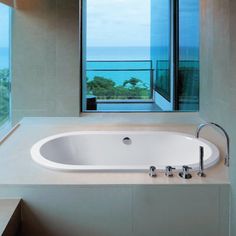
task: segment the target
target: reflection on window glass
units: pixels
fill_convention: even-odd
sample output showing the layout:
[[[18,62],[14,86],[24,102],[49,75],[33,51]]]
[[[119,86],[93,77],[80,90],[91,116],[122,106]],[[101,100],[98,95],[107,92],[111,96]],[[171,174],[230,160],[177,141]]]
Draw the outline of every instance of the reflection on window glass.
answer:
[[[179,0],[179,62],[178,85],[178,90],[179,110],[186,110],[195,111],[199,109],[199,0]]]
[[[170,80],[170,0],[156,0],[152,1],[151,10],[151,56],[153,63],[154,74],[155,80],[155,91],[157,92],[166,99],[170,102],[171,90],[170,92],[171,87]]]
[[[10,39],[9,40],[10,31],[9,33],[10,21],[10,12],[9,7],[5,6],[7,5],[0,4],[0,126],[2,126],[5,122],[9,120],[10,108],[10,47],[9,43]]]

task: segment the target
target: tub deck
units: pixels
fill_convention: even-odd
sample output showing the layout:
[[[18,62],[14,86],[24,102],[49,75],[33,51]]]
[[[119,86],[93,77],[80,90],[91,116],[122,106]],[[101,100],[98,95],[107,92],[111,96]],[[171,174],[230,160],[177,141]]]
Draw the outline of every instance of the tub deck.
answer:
[[[81,118],[26,118],[21,122],[21,126],[1,145],[0,152],[0,184],[29,185],[33,184],[38,185],[64,184],[83,185],[109,185],[122,184],[126,185],[133,184],[149,184],[154,185],[177,184],[229,184],[228,168],[223,165],[223,160],[215,166],[206,170],[207,178],[199,178],[194,172],[191,180],[184,180],[178,177],[172,178],[167,178],[164,173],[160,173],[157,178],[150,178],[147,173],[99,173],[95,172],[91,173],[69,173],[47,169],[34,162],[31,157],[30,150],[33,144],[46,137],[60,133],[84,130],[85,131],[89,130],[93,131],[98,130],[128,130],[132,131],[149,130],[155,130],[181,132],[193,134],[197,125],[180,125],[182,124],[172,125],[167,124],[159,125],[121,125],[113,124],[109,125],[98,123],[92,123],[88,120]],[[206,131],[203,135],[221,148],[224,143],[212,130]]]

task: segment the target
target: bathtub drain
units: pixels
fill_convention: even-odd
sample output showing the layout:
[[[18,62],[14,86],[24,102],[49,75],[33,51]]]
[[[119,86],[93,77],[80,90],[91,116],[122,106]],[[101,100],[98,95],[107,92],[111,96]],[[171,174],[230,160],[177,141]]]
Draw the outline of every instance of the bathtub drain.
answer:
[[[132,144],[132,140],[128,137],[124,137],[126,138],[123,138],[123,143],[126,145],[131,145]]]

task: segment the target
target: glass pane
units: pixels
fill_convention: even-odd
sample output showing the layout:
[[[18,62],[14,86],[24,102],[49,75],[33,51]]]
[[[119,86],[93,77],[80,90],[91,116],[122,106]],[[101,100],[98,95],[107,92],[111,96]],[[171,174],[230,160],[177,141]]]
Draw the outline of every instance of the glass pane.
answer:
[[[92,110],[103,111],[109,109],[112,111],[127,111],[127,106],[123,104],[133,103],[129,105],[130,111],[143,109],[142,102],[149,102],[153,103],[153,77],[152,62],[150,59],[150,12],[151,14],[150,0],[128,0],[124,1],[116,0],[87,0],[86,23],[86,85],[82,92],[86,98],[86,105],[88,109],[84,108],[84,110]],[[97,104],[91,104],[95,102],[95,99]],[[138,102],[137,106],[133,105]]]
[[[199,0],[179,0],[179,75],[178,90],[179,110],[184,110],[195,111],[199,109],[199,36],[200,31],[199,26]]]
[[[155,91],[169,101],[171,96],[170,69],[170,0],[152,0],[151,3],[151,58],[153,62],[154,68]],[[162,101],[157,101],[158,104]]]
[[[10,47],[9,43],[10,39],[9,40],[10,31],[9,33],[10,23],[10,9],[6,5],[0,4],[0,126],[2,126],[5,122],[9,120],[10,108]]]

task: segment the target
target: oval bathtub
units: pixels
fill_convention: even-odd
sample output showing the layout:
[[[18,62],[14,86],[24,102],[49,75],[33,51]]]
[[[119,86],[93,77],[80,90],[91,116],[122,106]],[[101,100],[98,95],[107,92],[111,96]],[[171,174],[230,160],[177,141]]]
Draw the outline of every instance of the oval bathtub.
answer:
[[[166,166],[171,166],[177,169],[181,169],[183,165],[188,165],[197,171],[199,164],[199,147],[203,145],[205,152],[204,162],[206,168],[213,166],[219,161],[219,152],[216,146],[203,139],[197,139],[189,135],[181,133],[152,131],[144,132],[143,131],[131,132],[110,131],[104,132],[99,131],[81,132],[77,132],[65,133],[48,137],[38,142],[32,147],[31,152],[33,160],[39,164],[49,168],[67,171],[147,171],[150,166],[154,165],[160,170],[164,170]]]

